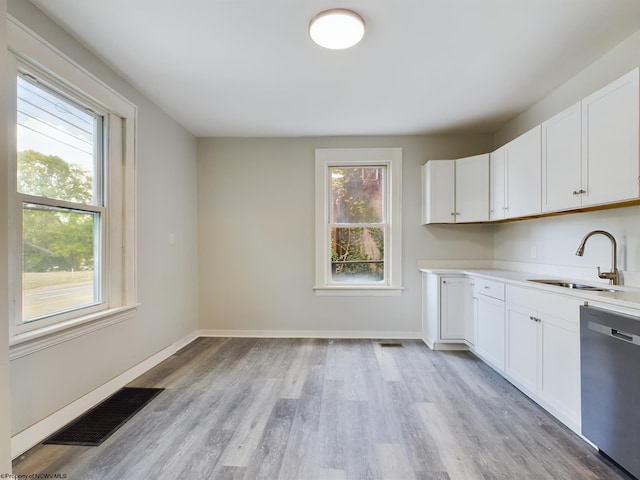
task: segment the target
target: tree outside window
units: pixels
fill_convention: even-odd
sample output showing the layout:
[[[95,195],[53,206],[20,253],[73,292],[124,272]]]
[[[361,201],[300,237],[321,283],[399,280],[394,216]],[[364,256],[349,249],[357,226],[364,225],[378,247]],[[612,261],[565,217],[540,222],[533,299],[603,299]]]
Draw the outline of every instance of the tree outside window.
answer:
[[[330,210],[331,236],[331,267],[332,280],[336,282],[384,282],[384,249],[385,236],[384,187],[385,167],[380,166],[372,167],[342,168],[331,168],[331,206]]]

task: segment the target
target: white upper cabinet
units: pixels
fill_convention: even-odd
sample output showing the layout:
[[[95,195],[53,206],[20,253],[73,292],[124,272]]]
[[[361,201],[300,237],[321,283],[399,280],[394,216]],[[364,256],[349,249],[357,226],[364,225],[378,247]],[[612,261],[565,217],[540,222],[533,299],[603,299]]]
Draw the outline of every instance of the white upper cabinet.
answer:
[[[423,166],[423,223],[454,223],[477,222],[489,220],[489,154],[485,154],[453,160],[431,160]]]
[[[485,221],[489,221],[489,154],[484,154],[463,158],[455,160],[456,168],[455,176],[456,222],[459,223]]]
[[[512,218],[524,217],[541,213],[541,126],[539,125],[510,142],[505,146],[506,166],[506,218]]]
[[[639,143],[640,129],[640,108],[638,68],[542,124],[542,212],[560,211],[636,199],[640,196],[638,177],[640,173]]]
[[[582,181],[581,123],[581,104],[577,103],[549,120],[542,124],[542,212],[551,212],[582,207],[582,194],[587,190]]]
[[[506,218],[506,160],[506,147],[501,147],[490,154],[490,220],[501,220]]]
[[[424,196],[422,204],[422,224],[437,223],[453,223],[455,220],[455,160],[429,160],[422,168],[423,194]]]
[[[638,178],[639,174],[640,128],[640,103],[639,72],[637,68],[593,94],[582,101],[582,178],[586,186],[581,205],[595,205],[637,199],[640,195]]]
[[[638,200],[640,195],[640,69],[637,68],[598,91],[489,154],[454,160],[431,160],[423,168],[423,223],[461,223],[495,221],[534,216],[544,213],[566,211]]]

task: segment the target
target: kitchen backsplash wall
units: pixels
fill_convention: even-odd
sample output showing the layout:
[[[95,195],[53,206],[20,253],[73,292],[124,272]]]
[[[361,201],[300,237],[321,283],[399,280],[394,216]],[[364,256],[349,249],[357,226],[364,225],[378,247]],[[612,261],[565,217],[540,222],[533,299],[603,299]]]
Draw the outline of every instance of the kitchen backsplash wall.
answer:
[[[502,224],[496,227],[494,242],[494,260],[564,266],[593,268],[593,280],[597,280],[596,266],[600,266],[604,272],[611,269],[612,254],[611,241],[602,235],[594,235],[587,242],[583,257],[574,255],[583,236],[590,231],[600,229],[608,231],[616,238],[618,250],[618,269],[631,272],[626,276],[627,280],[635,282],[633,272],[640,272],[640,206],[571,214]]]

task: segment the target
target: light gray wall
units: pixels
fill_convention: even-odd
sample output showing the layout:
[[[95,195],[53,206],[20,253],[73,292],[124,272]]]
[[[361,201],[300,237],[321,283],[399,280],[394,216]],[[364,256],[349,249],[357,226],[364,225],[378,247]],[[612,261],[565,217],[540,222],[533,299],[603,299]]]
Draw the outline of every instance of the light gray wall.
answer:
[[[138,106],[137,155],[137,202],[138,292],[141,305],[135,318],[10,362],[12,433],[16,434],[163,349],[197,330],[197,197],[196,193],[197,155],[196,139],[129,84],[25,0],[9,0],[9,13]],[[169,233],[175,233],[175,245],[169,245]],[[6,217],[0,217],[6,226]]]
[[[9,311],[8,290],[8,228],[0,228],[0,382],[0,473],[11,473],[11,467],[9,399],[8,329],[8,315]],[[3,147],[0,151],[0,209],[0,225],[5,226],[8,221],[8,210],[7,206],[8,184],[7,170],[8,166],[7,149]],[[0,0],[0,65],[7,65],[6,24],[6,0]],[[7,77],[3,68],[0,74],[0,111],[7,112]],[[7,115],[0,115],[0,145],[7,145],[8,139]]]
[[[618,241],[620,251],[619,268],[636,272],[640,270],[640,206],[620,209],[574,214],[502,224],[496,228],[495,241],[495,259],[556,265],[592,267],[594,271],[599,264],[604,270],[608,270],[611,263],[609,242],[603,237],[593,237],[587,246],[584,257],[575,257],[575,252],[583,235],[594,229],[605,229],[614,235]],[[640,32],[636,32],[593,64],[501,129],[495,134],[495,146],[499,146],[554,115],[636,67],[640,64]],[[534,259],[531,255],[531,246],[536,246],[537,254]]]
[[[473,136],[439,136],[296,138],[261,139],[257,138],[204,138],[198,140],[199,300],[200,327],[204,329],[253,331],[257,330],[369,332],[420,332],[420,279],[416,266],[418,259],[490,259],[493,253],[492,226],[421,226],[421,189],[420,168],[427,160],[453,158],[490,151],[492,139],[489,135]],[[316,297],[312,289],[314,281],[314,149],[332,147],[403,147],[403,281],[406,291],[399,297]]]

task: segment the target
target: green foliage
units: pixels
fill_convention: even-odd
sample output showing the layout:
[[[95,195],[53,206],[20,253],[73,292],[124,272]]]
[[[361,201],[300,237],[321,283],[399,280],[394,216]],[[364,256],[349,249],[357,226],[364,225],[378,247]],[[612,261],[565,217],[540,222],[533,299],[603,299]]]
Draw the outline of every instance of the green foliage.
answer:
[[[23,208],[23,271],[28,272],[38,272],[84,270],[92,269],[94,253],[94,214],[30,204],[25,204]],[[80,203],[90,202],[92,198],[92,179],[89,173],[74,165],[70,164],[56,156],[48,156],[32,150],[18,153],[18,188],[22,193]]]
[[[332,204],[334,223],[352,224],[349,226],[334,228],[332,232],[332,249],[331,254],[334,273],[338,276],[365,276],[370,280],[377,281],[384,279],[384,266],[382,262],[384,249],[384,233],[382,228],[376,227],[358,227],[357,223],[377,223],[381,221],[382,210],[382,186],[379,174],[370,179],[366,172],[373,169],[353,168],[333,169],[332,188]],[[334,263],[336,262],[353,262],[351,263]]]
[[[49,156],[33,150],[28,150],[18,153],[18,173],[17,178],[18,190],[22,193],[79,203],[89,203],[92,199],[92,178],[90,173],[75,165],[69,163],[57,156]]]

